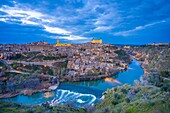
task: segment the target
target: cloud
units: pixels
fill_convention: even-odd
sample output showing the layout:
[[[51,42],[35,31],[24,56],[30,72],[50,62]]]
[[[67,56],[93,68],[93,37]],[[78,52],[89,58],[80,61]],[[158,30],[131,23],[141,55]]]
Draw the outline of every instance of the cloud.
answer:
[[[124,37],[132,35],[132,33],[137,31],[142,30],[155,25],[158,24],[166,22],[167,21],[163,20],[161,21],[152,23],[141,26],[138,26],[133,29],[125,31],[122,31],[114,33],[115,36],[126,36]]]
[[[67,35],[72,33],[70,32],[60,28],[54,27],[50,27],[45,25],[43,26],[45,31],[56,34],[60,34]],[[69,38],[68,39],[69,41]]]
[[[85,25],[82,25],[82,27],[86,26],[87,27],[82,34],[85,35],[87,35],[97,33],[101,33],[105,32],[109,33],[112,30],[118,26],[122,19],[121,20],[121,15],[119,15],[119,10],[118,12],[117,6],[115,2],[108,1],[104,2],[97,0],[92,1],[88,0],[87,1],[84,5],[84,6],[78,9],[77,10],[79,18],[85,20]],[[90,20],[89,18],[90,16]],[[79,30],[81,30],[80,28]]]
[[[99,32],[108,31],[109,30],[113,28],[114,27],[108,26],[100,26],[96,28],[92,31]]]
[[[21,22],[25,25],[38,25],[40,24],[33,21],[30,21],[26,19],[21,19]]]
[[[106,1],[100,0],[77,0],[69,1],[71,0],[44,1],[34,0],[34,2],[26,1],[22,1],[22,3],[16,2],[14,1],[9,4],[3,5],[2,3],[0,6],[0,21],[12,24],[18,24],[22,26],[31,26],[41,28],[39,29],[42,34],[49,35],[48,38],[59,35],[63,39],[71,41],[76,39],[77,43],[79,39],[81,41],[87,39],[91,37],[98,37],[102,34],[110,35],[115,36],[128,36],[132,35],[137,31],[145,29],[158,24],[160,20],[166,20],[166,18],[169,18],[170,8],[170,4],[169,4],[163,0],[159,0],[157,1],[153,0],[147,1],[149,0],[132,0],[128,1],[128,0],[124,1],[120,0],[104,0]],[[85,37],[86,39],[81,39]],[[37,33],[36,31],[33,33]]]
[[[6,22],[15,23],[25,25],[29,25],[38,26],[42,27],[44,31],[54,34],[60,34],[69,35],[67,34],[76,35],[74,34],[83,35],[85,31],[88,35],[88,33],[102,32],[110,30],[115,27],[115,24],[117,24],[119,20],[118,18],[120,18],[118,14],[114,4],[103,4],[103,2],[96,0],[92,1],[88,0],[87,1],[83,1],[79,0],[81,1],[68,2],[70,3],[62,6],[63,7],[57,5],[56,10],[53,10],[48,14],[41,13],[39,8],[33,8],[26,4],[21,4],[14,1],[13,3],[14,5],[13,7],[5,5],[4,5],[0,8],[0,12],[1,11],[6,13],[6,15],[2,15],[6,18]],[[83,6],[79,7],[74,6],[75,2],[77,3],[81,2]],[[13,22],[11,18],[17,18],[18,21],[14,20]],[[114,22],[113,20],[114,17]]]
[[[7,19],[3,18],[0,18],[0,21],[5,22],[7,22]]]
[[[34,10],[32,10],[29,8],[21,7],[21,4],[17,4],[15,1],[14,7],[12,7],[4,5],[0,8],[0,11],[6,13],[6,14],[1,16],[4,18],[6,18],[6,22],[10,22],[11,24],[11,22],[15,23],[17,18],[17,21],[19,21],[24,25],[39,25],[43,24],[47,22],[49,23],[53,22],[50,18],[46,18],[46,17],[50,17],[50,16]],[[14,18],[16,19],[13,19]]]
[[[5,15],[1,15],[0,21],[15,24],[26,25],[30,25],[42,27],[43,30],[50,33],[55,34],[66,35],[70,35],[73,34],[69,31],[59,27],[55,26],[51,26],[54,22],[62,18],[57,18],[53,16],[46,14],[43,13],[35,10],[36,9],[32,9],[29,7],[20,7],[23,5],[18,3],[14,2],[14,7],[6,6],[8,5],[3,5],[0,9],[0,11],[6,13]],[[76,36],[72,35],[72,36],[62,37],[63,39],[72,40],[80,40],[85,39],[85,38],[78,36]],[[19,22],[21,23],[18,23]]]
[[[92,38],[87,37],[89,38],[81,36],[69,35],[65,35],[67,36],[50,36],[49,38],[55,39],[60,38],[58,39],[70,40],[72,44],[73,43],[82,43],[89,42]]]
[[[8,14],[7,16],[9,17],[13,17],[24,18],[25,17],[29,18],[33,18],[42,19],[40,18],[47,16],[41,13],[30,9],[26,9],[19,7],[17,6],[19,5],[16,5],[13,7],[8,6],[4,5],[3,5],[1,9],[0,7],[0,11],[4,12]]]
[[[66,39],[74,41],[75,40],[85,40],[89,38],[78,36],[71,35],[69,36],[62,36],[58,38]]]

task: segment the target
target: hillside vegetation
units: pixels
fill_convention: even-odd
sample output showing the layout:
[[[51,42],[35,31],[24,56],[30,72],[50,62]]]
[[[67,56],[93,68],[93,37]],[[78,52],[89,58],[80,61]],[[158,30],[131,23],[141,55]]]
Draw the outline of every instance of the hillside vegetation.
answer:
[[[105,95],[103,96],[105,97],[100,104],[97,104],[96,107],[95,113],[131,113],[168,113],[170,110],[170,102],[169,97],[170,99],[170,94],[169,92],[161,91],[160,88],[154,87],[144,86],[140,86],[134,87],[129,85],[126,85],[106,91]]]

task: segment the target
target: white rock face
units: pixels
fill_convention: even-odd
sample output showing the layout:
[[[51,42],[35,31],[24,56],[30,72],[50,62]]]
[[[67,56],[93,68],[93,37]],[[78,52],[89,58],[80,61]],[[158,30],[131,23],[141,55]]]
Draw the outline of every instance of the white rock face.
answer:
[[[54,86],[50,86],[49,89],[52,90],[56,90],[58,86],[59,85],[52,85]]]

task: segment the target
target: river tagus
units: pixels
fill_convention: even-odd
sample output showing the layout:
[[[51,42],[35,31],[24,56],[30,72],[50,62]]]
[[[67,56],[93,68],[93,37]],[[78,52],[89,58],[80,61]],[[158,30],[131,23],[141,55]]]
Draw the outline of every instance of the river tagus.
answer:
[[[3,101],[14,102],[26,104],[41,104],[47,102],[49,102],[51,106],[55,106],[59,104],[74,104],[74,106],[79,107],[84,107],[93,105],[100,101],[101,96],[102,98],[102,93],[106,91],[108,89],[119,86],[125,84],[129,84],[133,85],[134,84],[134,80],[139,80],[140,78],[144,73],[142,68],[141,67],[139,62],[134,59],[133,59],[132,63],[129,65],[129,69],[126,71],[122,72],[115,76],[109,77],[111,78],[107,78],[100,80],[91,81],[73,82],[61,83],[57,90],[46,93],[36,93],[31,96],[18,95],[18,96],[11,98],[3,99]]]

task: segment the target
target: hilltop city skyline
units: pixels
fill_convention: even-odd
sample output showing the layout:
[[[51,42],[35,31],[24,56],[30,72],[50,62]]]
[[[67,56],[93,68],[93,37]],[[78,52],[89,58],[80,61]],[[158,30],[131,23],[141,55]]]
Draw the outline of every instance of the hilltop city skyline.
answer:
[[[94,0],[93,2],[89,0],[50,0],[51,1],[43,0],[42,1],[36,0],[4,0],[0,2],[0,43],[13,43],[20,44],[39,41],[42,40],[46,41],[52,44],[56,43],[56,39],[58,38],[64,43],[82,43],[89,42],[93,39],[91,38],[98,39],[102,38],[104,43],[117,44],[135,44],[162,43],[170,43],[170,36],[169,32],[170,28],[170,1],[166,0],[149,0],[151,1],[143,0],[144,1],[136,0],[127,1],[119,0],[109,0],[105,1],[101,0]]]

